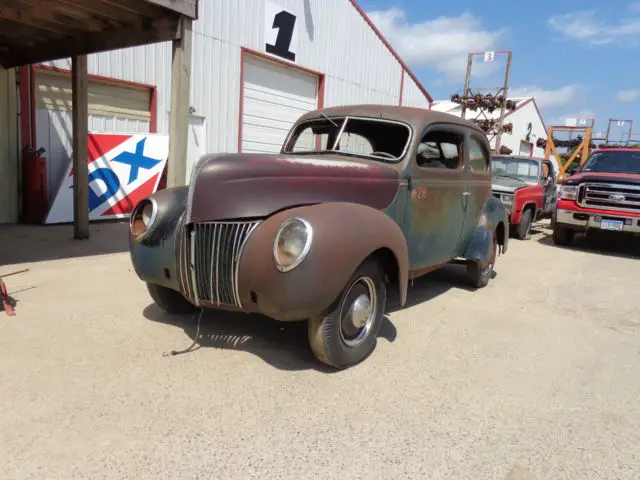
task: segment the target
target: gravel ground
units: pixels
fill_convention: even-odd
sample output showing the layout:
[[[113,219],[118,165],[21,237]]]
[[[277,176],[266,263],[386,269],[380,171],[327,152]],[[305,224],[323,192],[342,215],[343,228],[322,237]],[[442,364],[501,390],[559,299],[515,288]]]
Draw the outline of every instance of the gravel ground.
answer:
[[[257,317],[212,313],[203,318],[201,349],[168,358],[162,353],[190,346],[196,332],[193,317],[165,315],[152,304],[145,288],[132,271],[121,224],[94,226],[91,242],[72,242],[69,227],[37,228],[19,227],[0,230],[0,274],[28,267],[29,272],[4,279],[18,301],[16,318],[0,314],[0,479],[214,479],[390,478],[543,480],[558,479],[640,479],[640,325],[638,257],[630,250],[587,241],[570,250],[553,246],[543,225],[529,241],[511,240],[509,253],[497,259],[497,277],[484,289],[474,292],[465,287],[462,267],[449,267],[414,283],[407,308],[389,314],[374,354],[361,365],[343,372],[326,371],[309,352],[304,325],[278,323]]]

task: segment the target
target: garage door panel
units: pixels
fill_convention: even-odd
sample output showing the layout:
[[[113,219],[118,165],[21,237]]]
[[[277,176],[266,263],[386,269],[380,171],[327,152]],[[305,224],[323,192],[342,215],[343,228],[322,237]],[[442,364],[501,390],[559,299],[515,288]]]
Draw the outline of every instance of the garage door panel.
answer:
[[[318,80],[316,76],[247,55],[244,60],[242,126],[242,152],[263,152],[278,153],[286,137],[295,121],[303,114],[317,107]]]

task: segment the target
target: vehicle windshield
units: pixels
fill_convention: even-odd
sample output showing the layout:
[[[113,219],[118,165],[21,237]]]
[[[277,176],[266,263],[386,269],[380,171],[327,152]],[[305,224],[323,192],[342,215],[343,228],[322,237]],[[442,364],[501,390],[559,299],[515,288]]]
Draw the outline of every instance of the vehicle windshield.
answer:
[[[537,182],[538,178],[540,165],[538,161],[506,156],[494,156],[492,159],[492,175],[495,177],[504,177],[516,179],[525,182]]]
[[[640,150],[635,151],[613,151],[595,152],[590,156],[579,171],[581,173],[591,172],[604,173],[640,174]]]
[[[372,119],[357,117],[323,117],[303,122],[296,126],[290,140],[283,150],[284,153],[303,154],[337,153],[375,159],[386,162],[397,162],[401,160],[407,150],[411,135],[410,127],[400,123],[379,119]]]

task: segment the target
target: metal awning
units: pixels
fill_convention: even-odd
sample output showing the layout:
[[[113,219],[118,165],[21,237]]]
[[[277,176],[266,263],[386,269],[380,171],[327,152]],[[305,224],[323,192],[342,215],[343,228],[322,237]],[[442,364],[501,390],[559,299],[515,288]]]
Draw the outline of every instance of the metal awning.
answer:
[[[197,19],[197,0],[1,0],[0,5],[0,66],[7,68],[64,58],[176,39],[180,36],[179,23],[182,15],[192,19]]]

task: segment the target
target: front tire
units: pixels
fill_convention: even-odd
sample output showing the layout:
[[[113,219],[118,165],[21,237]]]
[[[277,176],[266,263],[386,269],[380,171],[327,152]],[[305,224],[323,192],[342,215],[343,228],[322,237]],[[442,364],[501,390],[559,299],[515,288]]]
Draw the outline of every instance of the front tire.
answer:
[[[573,242],[575,232],[573,230],[563,227],[561,227],[556,224],[553,229],[553,240],[555,245],[562,246],[570,246]]]
[[[521,240],[525,240],[531,238],[531,230],[533,219],[532,209],[527,208],[523,213],[521,217],[520,223],[516,226],[516,237]]]
[[[147,289],[154,302],[162,309],[171,314],[183,314],[196,312],[197,308],[185,299],[180,293],[166,287],[151,283],[147,283]]]
[[[496,231],[494,231],[492,235],[492,242],[489,253],[487,265],[483,267],[479,262],[473,262],[467,265],[467,273],[470,279],[471,285],[476,288],[483,288],[488,284],[493,275],[495,262],[497,257],[498,245]]]
[[[358,268],[337,300],[325,314],[309,319],[308,324],[308,335],[311,348],[318,361],[338,369],[344,369],[359,363],[368,357],[373,351],[377,343],[377,338],[384,316],[387,287],[383,270],[379,262],[372,259],[366,261]]]

